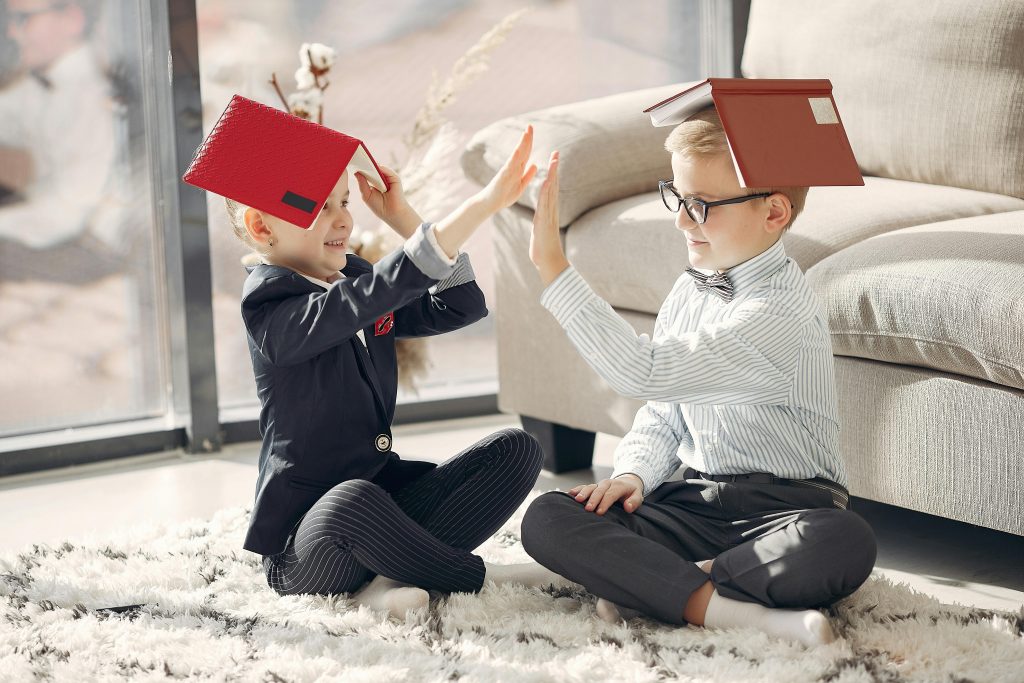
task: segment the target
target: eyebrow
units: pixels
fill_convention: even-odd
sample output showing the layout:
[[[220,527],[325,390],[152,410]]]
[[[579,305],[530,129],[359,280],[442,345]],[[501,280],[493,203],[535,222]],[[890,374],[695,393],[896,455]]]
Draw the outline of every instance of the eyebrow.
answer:
[[[703,195],[711,197],[715,197],[720,196],[714,193],[710,193],[697,190],[689,193],[685,193],[680,190],[674,184],[674,182],[670,182],[671,186],[679,192],[685,196]]]

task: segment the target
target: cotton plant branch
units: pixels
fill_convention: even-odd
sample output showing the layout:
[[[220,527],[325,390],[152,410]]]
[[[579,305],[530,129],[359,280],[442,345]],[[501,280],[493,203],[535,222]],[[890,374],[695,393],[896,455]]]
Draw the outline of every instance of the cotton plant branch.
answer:
[[[415,119],[412,130],[404,139],[409,158],[426,145],[445,121],[442,112],[457,100],[457,95],[489,69],[492,52],[504,42],[514,26],[530,8],[523,8],[504,17],[501,21],[488,31],[462,56],[456,61],[444,83],[439,83],[436,69],[433,73],[431,85],[428,89],[426,99]]]
[[[323,124],[323,92],[331,83],[325,78],[336,58],[335,49],[320,43],[303,43],[299,50],[300,67],[295,71],[296,90],[286,97],[280,86],[275,73],[271,74],[270,82],[281,101],[285,110],[292,114],[308,120],[316,119],[317,123]]]

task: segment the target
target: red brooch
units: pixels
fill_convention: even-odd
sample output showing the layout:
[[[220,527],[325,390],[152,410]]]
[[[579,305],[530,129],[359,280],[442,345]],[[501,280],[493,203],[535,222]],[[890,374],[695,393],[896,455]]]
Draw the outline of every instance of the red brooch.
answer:
[[[387,335],[392,329],[394,322],[394,314],[393,313],[388,313],[376,321],[375,326],[375,336]]]

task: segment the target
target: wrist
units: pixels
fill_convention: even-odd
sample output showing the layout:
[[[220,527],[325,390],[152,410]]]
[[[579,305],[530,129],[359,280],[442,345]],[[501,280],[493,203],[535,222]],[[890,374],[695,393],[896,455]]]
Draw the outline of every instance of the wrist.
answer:
[[[543,260],[537,264],[537,268],[540,275],[543,286],[546,287],[552,283],[562,272],[568,268],[570,264],[565,256],[561,254],[559,256]]]
[[[406,205],[397,215],[387,223],[404,239],[411,237],[423,222],[422,218],[410,206]]]
[[[621,478],[619,479],[629,478],[635,481],[640,488],[641,492],[643,491],[644,482],[640,476],[634,473],[624,473],[619,475],[614,478]]]

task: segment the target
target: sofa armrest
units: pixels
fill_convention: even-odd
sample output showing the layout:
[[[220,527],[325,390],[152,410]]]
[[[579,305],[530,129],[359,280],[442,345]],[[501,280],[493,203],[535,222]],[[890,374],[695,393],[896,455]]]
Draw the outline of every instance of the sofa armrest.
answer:
[[[460,158],[463,170],[469,178],[485,186],[512,152],[527,124],[534,125],[534,141],[531,161],[538,165],[538,175],[517,202],[534,211],[551,152],[557,148],[560,153],[559,219],[562,228],[590,209],[615,200],[656,189],[658,179],[671,178],[671,158],[664,148],[664,142],[672,127],[654,127],[644,109],[688,87],[694,83],[681,83],[623,93],[553,107],[509,117],[491,124],[473,135]]]

